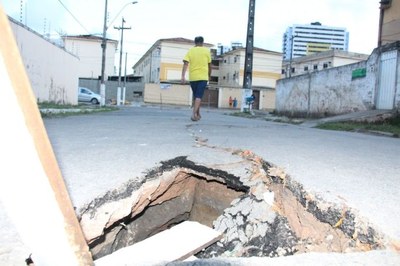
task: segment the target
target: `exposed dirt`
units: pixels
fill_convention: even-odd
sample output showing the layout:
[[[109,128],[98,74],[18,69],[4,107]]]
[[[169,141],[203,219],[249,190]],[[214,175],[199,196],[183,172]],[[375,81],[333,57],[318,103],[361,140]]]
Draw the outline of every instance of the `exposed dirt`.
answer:
[[[290,227],[294,232],[296,236],[300,239],[297,244],[296,247],[299,253],[308,252],[339,252],[362,251],[371,250],[371,244],[363,244],[352,239],[347,236],[338,228],[342,222],[342,218],[333,226],[327,223],[322,222],[304,208],[287,188],[280,184],[273,184],[269,187],[275,192],[275,209],[278,213],[287,218]]]
[[[308,192],[300,184],[293,180],[281,169],[265,162],[250,151],[236,151],[235,154],[241,156],[251,167],[247,177],[237,177],[224,171],[197,165],[183,157],[164,162],[162,166],[150,172],[145,182],[131,182],[125,185],[125,189],[117,189],[96,200],[83,212],[81,222],[88,235],[96,236],[90,243],[91,250],[95,258],[110,254],[116,250],[133,244],[185,220],[193,220],[214,227],[217,220],[224,223],[223,232],[224,238],[197,255],[203,258],[219,256],[287,256],[295,253],[312,252],[341,252],[364,251],[381,248],[381,237],[367,222],[348,206],[340,206],[327,202]],[[273,202],[264,200],[266,193],[273,195]]]

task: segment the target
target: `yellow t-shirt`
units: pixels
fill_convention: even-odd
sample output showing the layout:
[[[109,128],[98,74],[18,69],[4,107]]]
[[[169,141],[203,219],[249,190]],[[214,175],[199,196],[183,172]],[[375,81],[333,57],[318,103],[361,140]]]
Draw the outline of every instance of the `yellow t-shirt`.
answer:
[[[190,49],[185,56],[183,60],[189,62],[189,80],[191,81],[208,80],[208,66],[210,62],[211,64],[211,56],[210,51],[208,48],[201,46],[195,46]]]

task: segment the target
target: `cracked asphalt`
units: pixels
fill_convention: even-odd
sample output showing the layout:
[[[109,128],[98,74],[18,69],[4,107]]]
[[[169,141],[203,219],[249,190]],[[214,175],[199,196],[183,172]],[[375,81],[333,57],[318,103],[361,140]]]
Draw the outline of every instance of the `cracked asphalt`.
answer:
[[[305,126],[271,122],[226,115],[230,110],[202,109],[202,119],[196,123],[190,120],[191,109],[187,108],[150,106],[123,107],[117,111],[84,115],[44,119],[45,126],[71,197],[74,206],[78,209],[83,207],[95,198],[131,179],[135,179],[145,176],[148,171],[160,165],[160,162],[170,160],[179,156],[185,156],[196,164],[212,167],[220,165],[237,165],[230,170],[236,176],[247,169],[240,169],[240,159],[231,152],[235,150],[249,150],[266,161],[284,169],[288,175],[303,185],[305,189],[310,191],[330,202],[344,204],[356,210],[373,224],[376,229],[386,235],[390,241],[400,242],[400,229],[399,225],[400,213],[400,139],[356,133],[321,130]],[[391,258],[389,262],[400,262],[399,253],[385,250],[380,253],[375,251],[367,256],[361,255],[357,259],[368,264],[374,261],[364,259],[373,255],[378,259]]]

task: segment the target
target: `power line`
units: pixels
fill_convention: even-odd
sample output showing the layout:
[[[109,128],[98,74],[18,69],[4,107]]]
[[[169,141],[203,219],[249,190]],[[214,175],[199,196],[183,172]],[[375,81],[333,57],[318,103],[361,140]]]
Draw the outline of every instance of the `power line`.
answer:
[[[58,0],[58,1],[63,7],[73,18],[87,33],[91,34],[81,23],[74,15],[65,5],[61,0]]]

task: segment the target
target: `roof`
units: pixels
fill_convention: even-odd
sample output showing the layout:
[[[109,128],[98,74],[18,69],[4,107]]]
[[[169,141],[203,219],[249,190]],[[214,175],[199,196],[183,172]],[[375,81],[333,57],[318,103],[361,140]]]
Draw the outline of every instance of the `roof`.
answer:
[[[37,32],[29,27],[18,21],[9,16],[7,16],[10,22],[13,23],[19,27],[23,28],[33,34],[37,36],[43,40],[57,47],[67,53],[75,57],[77,57],[76,55],[66,50],[64,46],[48,38],[45,38],[45,36]]]
[[[278,55],[282,55],[282,53],[274,51],[263,49],[264,48],[253,47],[253,51],[256,52],[270,53]],[[231,54],[235,52],[235,51],[239,51],[246,50],[246,47],[240,47],[236,48],[225,53],[223,54]]]
[[[102,41],[103,37],[102,36],[92,35],[63,35],[62,38],[65,39],[74,39],[91,40]],[[107,41],[110,41],[119,42],[116,40],[106,38]]]
[[[170,38],[160,39],[155,43],[165,42],[182,43],[194,45],[194,40],[180,37],[176,37],[174,38]],[[210,47],[215,46],[214,44],[206,43],[205,41],[204,45]]]
[[[185,44],[194,45],[194,40],[189,39],[180,37],[176,37],[174,38],[166,38],[157,40],[147,51],[134,65],[133,68],[134,68],[143,60],[144,60],[149,53],[158,47],[161,43],[165,42],[176,43]],[[204,46],[208,47],[212,47],[214,46],[213,44],[205,43],[204,42]]]
[[[340,50],[331,50],[333,49],[325,51],[314,53],[309,55],[298,57],[293,58],[292,61],[295,62],[302,62],[316,60],[324,58],[337,57],[345,58],[349,58],[361,61],[367,60],[369,56],[370,55],[364,54],[351,52]],[[285,60],[286,62],[290,60]]]

